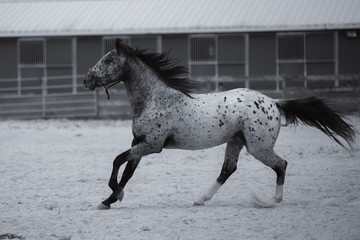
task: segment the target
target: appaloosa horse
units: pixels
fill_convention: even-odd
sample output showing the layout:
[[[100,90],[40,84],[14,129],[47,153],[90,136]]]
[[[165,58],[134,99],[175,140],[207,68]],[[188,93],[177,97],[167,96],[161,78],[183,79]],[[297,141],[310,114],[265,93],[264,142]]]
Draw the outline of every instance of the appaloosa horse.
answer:
[[[133,121],[132,130],[134,138],[130,149],[117,156],[114,161],[109,186],[113,191],[109,198],[104,201],[99,205],[98,209],[109,209],[111,204],[123,198],[125,185],[132,176],[142,157],[154,153],[160,153],[163,148],[172,148],[193,150],[208,148],[227,143],[224,162],[219,176],[205,194],[195,201],[195,205],[202,205],[211,198],[235,170],[241,149],[245,146],[248,152],[257,159],[274,170],[277,175],[276,189],[274,197],[275,202],[281,202],[283,195],[283,190],[287,161],[278,156],[273,149],[276,140],[281,126],[280,111],[285,115],[287,125],[300,122],[318,128],[342,146],[344,144],[338,140],[335,135],[340,136],[350,144],[355,140],[355,130],[319,99],[314,97],[294,100],[278,100],[272,99],[258,92],[247,89],[236,89],[225,92],[202,94],[191,94],[192,83],[188,76],[186,69],[175,65],[173,61],[169,60],[166,54],[150,53],[145,50],[134,49],[117,39],[116,48],[102,57],[96,65],[89,70],[84,79],[84,86],[92,91],[97,87],[104,87],[108,94],[108,88],[119,82],[124,82],[133,113]],[[117,180],[120,166],[127,163],[119,184]]]

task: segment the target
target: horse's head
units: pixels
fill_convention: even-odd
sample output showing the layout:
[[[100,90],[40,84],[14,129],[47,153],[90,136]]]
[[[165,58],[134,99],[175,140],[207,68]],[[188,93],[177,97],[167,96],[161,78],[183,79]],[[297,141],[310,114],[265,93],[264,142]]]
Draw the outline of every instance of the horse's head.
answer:
[[[93,67],[89,69],[87,74],[85,75],[83,84],[85,88],[87,88],[94,91],[96,87],[104,87],[106,90],[113,85],[122,81],[125,79],[128,73],[128,67],[126,67],[126,59],[127,59],[126,55],[122,49],[122,48],[126,47],[121,41],[120,39],[116,39],[116,49],[112,50],[102,57]]]

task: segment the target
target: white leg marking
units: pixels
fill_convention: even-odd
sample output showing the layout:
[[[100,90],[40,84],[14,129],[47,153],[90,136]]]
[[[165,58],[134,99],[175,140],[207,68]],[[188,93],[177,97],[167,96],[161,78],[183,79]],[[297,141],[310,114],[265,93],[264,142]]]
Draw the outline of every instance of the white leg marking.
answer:
[[[276,185],[276,189],[274,199],[275,202],[280,203],[282,201],[283,195],[283,185]]]
[[[204,195],[203,195],[196,201],[195,201],[194,205],[204,205],[205,201],[209,201],[215,194],[222,185],[216,181],[215,181],[207,191]]]

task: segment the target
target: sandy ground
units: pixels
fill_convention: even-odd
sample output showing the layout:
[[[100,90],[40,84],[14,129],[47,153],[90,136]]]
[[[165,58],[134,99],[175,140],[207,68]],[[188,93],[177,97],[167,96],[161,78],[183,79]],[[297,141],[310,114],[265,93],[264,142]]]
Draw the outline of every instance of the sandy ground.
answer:
[[[360,162],[359,137],[354,151],[347,152],[319,131],[305,126],[282,128],[275,150],[279,155],[288,160],[289,164],[284,191],[284,200],[280,205],[269,202],[275,189],[275,173],[242,150],[238,165],[238,169],[212,200],[202,207],[192,206],[194,200],[204,192],[218,176],[223,161],[224,145],[212,149],[197,151],[165,150],[160,154],[151,155],[144,158],[126,188],[124,200],[113,205],[111,210],[100,211],[95,208],[111,192],[107,185],[114,157],[129,148],[132,138],[130,121],[95,120],[83,121],[56,120],[12,121],[0,121],[0,238],[73,240],[78,239],[280,239],[360,239]],[[360,117],[350,117],[356,126],[360,131]]]

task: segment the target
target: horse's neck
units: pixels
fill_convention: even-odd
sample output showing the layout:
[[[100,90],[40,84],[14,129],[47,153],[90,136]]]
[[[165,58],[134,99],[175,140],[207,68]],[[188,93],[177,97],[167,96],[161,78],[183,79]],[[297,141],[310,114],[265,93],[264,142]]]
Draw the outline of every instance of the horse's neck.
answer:
[[[158,77],[153,71],[152,69],[142,62],[138,61],[132,61],[129,63],[131,71],[130,71],[129,78],[124,81],[130,103],[134,114],[140,113],[147,105],[151,104],[155,101],[160,97],[164,98],[173,94],[174,90],[167,87]]]

